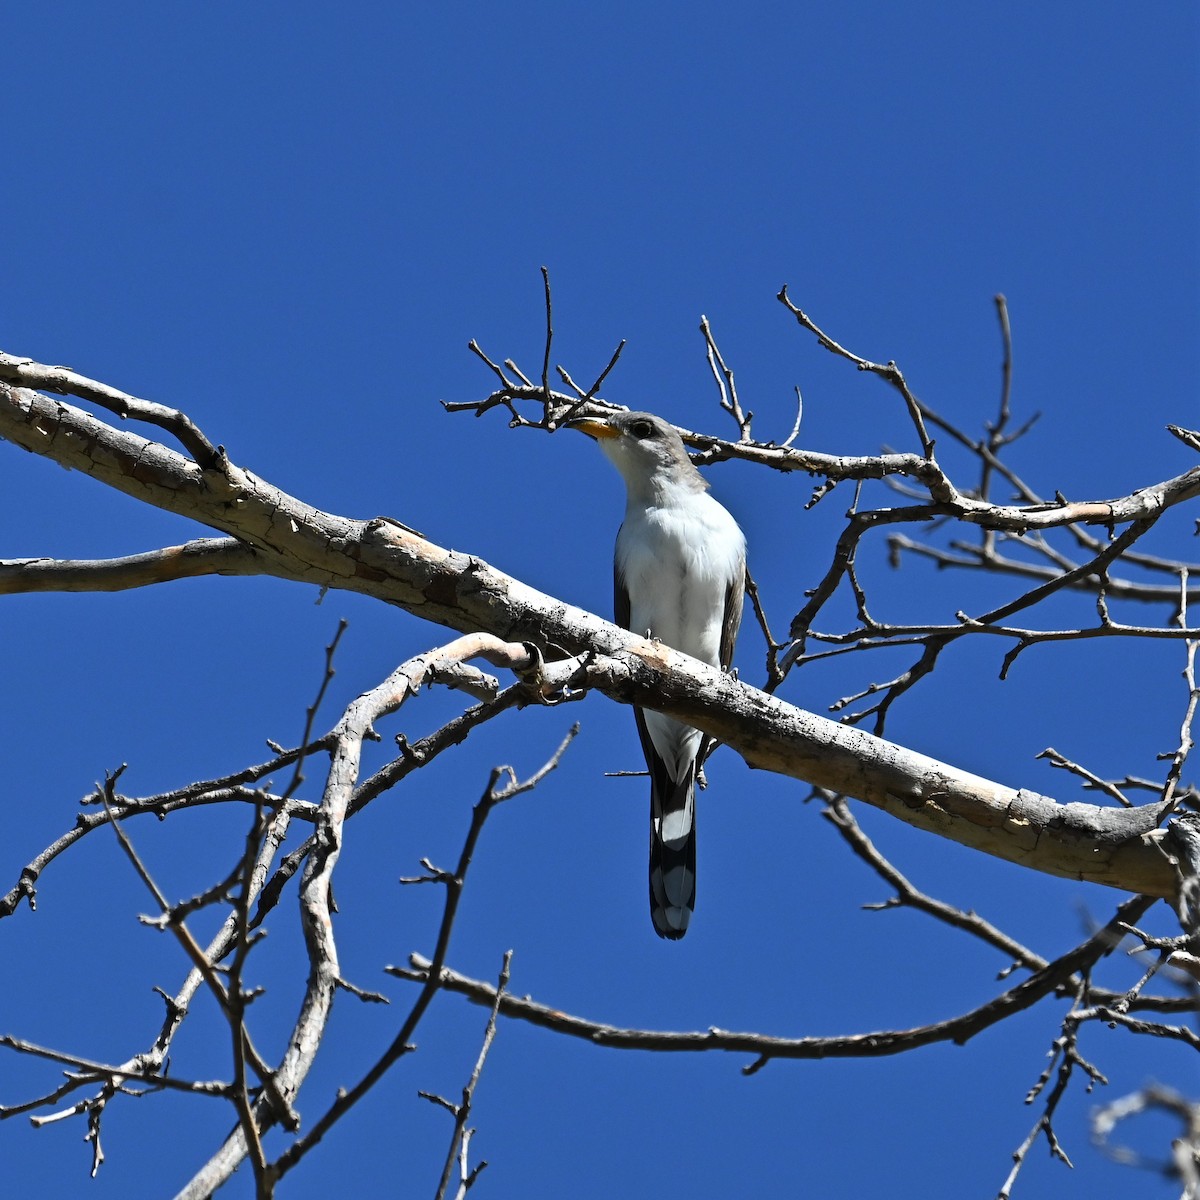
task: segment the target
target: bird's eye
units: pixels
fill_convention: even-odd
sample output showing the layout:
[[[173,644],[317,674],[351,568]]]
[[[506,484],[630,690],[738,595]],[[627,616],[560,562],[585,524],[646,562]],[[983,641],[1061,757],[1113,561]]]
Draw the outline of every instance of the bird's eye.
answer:
[[[650,437],[653,431],[652,425],[647,420],[639,420],[634,422],[630,426],[630,431],[635,438],[642,439]]]

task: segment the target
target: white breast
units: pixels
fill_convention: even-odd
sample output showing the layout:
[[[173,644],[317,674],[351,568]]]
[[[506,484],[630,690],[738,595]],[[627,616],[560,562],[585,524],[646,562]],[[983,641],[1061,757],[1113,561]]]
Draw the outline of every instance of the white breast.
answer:
[[[684,503],[659,507],[631,506],[617,539],[616,564],[630,600],[630,630],[651,636],[680,651],[718,667],[728,588],[744,574],[744,538],[730,514],[706,493],[691,492]],[[652,742],[673,779],[683,779],[697,755],[702,735],[696,729],[647,710],[643,715]]]
[[[728,589],[744,572],[744,538],[730,514],[707,493],[690,492],[687,504],[629,509],[617,540],[616,565],[630,597],[630,628],[636,633],[649,634],[674,648],[713,665],[719,665],[722,626]]]

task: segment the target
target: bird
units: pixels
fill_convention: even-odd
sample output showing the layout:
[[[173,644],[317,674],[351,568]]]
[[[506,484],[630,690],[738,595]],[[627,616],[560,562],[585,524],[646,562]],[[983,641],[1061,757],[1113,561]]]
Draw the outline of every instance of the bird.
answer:
[[[625,514],[616,539],[614,562],[614,605],[616,623],[716,667],[729,671],[743,607],[746,552],[745,536],[730,513],[708,493],[709,485],[692,462],[675,427],[653,413],[622,411],[570,420],[566,425],[593,438],[623,477],[627,494]],[[649,888],[652,923],[659,936],[676,941],[686,934],[695,906],[696,878],[695,786],[705,739],[701,731],[665,715],[635,707],[635,718],[651,781]]]

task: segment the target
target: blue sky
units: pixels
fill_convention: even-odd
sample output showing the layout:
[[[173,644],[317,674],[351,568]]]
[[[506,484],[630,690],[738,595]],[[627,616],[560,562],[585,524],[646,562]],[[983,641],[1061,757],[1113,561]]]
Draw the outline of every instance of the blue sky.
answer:
[[[554,279],[557,361],[587,380],[629,339],[606,398],[727,436],[696,326],[707,313],[763,439],[787,436],[801,385],[806,448],[853,455],[913,442],[894,395],[817,348],[773,298],[781,285],[832,335],[867,358],[898,361],[923,400],[973,430],[995,413],[1001,355],[992,295],[1007,294],[1014,328],[1016,417],[1043,415],[1012,461],[1043,494],[1113,496],[1186,470],[1195,460],[1162,427],[1195,424],[1200,264],[1200,18],[1190,6],[861,4],[796,12],[756,5],[323,5],[253,6],[42,5],[6,16],[3,351],[60,364],[186,411],[241,464],[312,504],[357,518],[387,513],[564,599],[607,614],[620,482],[587,439],[510,432],[499,417],[446,416],[438,400],[481,399],[493,381],[466,343],[541,370],[543,264]],[[533,770],[577,718],[583,733],[553,778],[491,818],[469,885],[451,964],[489,978],[514,948],[513,990],[589,1017],[656,1028],[736,1028],[795,1035],[915,1025],[961,1012],[996,993],[1000,957],[909,912],[862,913],[888,892],[846,852],[797,784],[751,774],[728,751],[712,762],[701,814],[700,907],[684,943],[660,944],[644,910],[645,781],[605,781],[602,772],[638,765],[631,715],[597,696],[574,708],[510,715],[353,822],[338,877],[342,961],[354,982],[393,995],[387,1011],[339,998],[328,1047],[300,1100],[308,1120],[390,1040],[407,993],[380,968],[432,947],[436,897],[395,884],[424,855],[450,862],[493,763]],[[502,1025],[477,1098],[475,1152],[490,1160],[478,1196],[994,1195],[1037,1111],[1021,1104],[1057,1031],[1061,1006],[1044,1004],[971,1043],[878,1062],[778,1063],[745,1080],[735,1059],[602,1052],[518,1025]],[[79,796],[122,761],[128,790],[142,795],[263,758],[263,740],[296,741],[338,618],[349,618],[330,703],[344,702],[447,633],[367,600],[267,580],[211,579],[125,595],[7,597],[3,882],[72,822]],[[1154,774],[1184,711],[1180,648],[1104,644],[1031,651],[1002,685],[996,646],[966,646],[893,714],[891,738],[981,774],[1076,800],[1069,781],[1032,757],[1049,744],[1104,775]],[[135,921],[150,903],[110,840],[92,838],[44,875],[37,910],[4,922],[0,1030],[81,1053],[122,1058],[147,1044],[185,967],[175,946]],[[417,1088],[455,1094],[473,1064],[485,1014],[444,996],[419,1032],[421,1051],[393,1073],[281,1193],[300,1197],[353,1176],[363,1194],[432,1193],[450,1120],[415,1096]],[[82,1124],[0,1124],[6,1179],[45,1195],[169,1195],[226,1130],[226,1110],[162,1097],[114,1104],[105,1120],[106,1166],[89,1185]],[[864,812],[863,825],[921,887],[991,918],[1047,956],[1067,950],[1119,897],[988,860]],[[181,541],[204,531],[0,445],[3,556],[109,556]],[[726,465],[709,471],[715,491],[739,518],[777,631],[825,569],[849,492],[805,513],[810,481]],[[130,831],[168,892],[190,896],[228,870],[244,817],[211,812]],[[1168,1185],[1112,1167],[1087,1145],[1088,1096],[1074,1086],[1057,1120],[1074,1172],[1034,1149],[1016,1196],[1172,1195]],[[943,618],[1008,591],[910,561],[894,574],[873,544],[863,569],[893,610]],[[274,1050],[298,999],[295,910],[284,905],[260,954],[262,1042]],[[1196,1090],[1183,1056],[1094,1030],[1086,1046],[1120,1094],[1155,1078]],[[894,658],[802,673],[784,695],[817,711],[901,662]],[[175,1051],[179,1074],[221,1074],[217,1019],[201,1007]],[[5,1055],[0,1104],[52,1087],[53,1070]],[[454,711],[454,699],[426,694],[383,732],[421,735]],[[742,679],[762,679],[761,641],[748,627],[738,654]],[[1180,558],[1196,554],[1182,519],[1156,545]],[[246,1173],[221,1194],[251,1195]],[[1091,619],[1086,599],[1060,615]]]

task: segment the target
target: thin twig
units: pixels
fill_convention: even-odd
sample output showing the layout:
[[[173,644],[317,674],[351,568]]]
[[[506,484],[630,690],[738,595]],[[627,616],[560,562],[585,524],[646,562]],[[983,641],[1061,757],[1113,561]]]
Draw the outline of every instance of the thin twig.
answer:
[[[454,1116],[454,1127],[442,1173],[434,1200],[444,1200],[456,1160],[459,1165],[459,1188],[455,1200],[461,1200],[487,1165],[486,1160],[481,1160],[473,1170],[468,1169],[467,1152],[469,1141],[474,1131],[467,1128],[471,1114],[475,1092],[486,1060],[496,1034],[499,1004],[509,982],[513,951],[509,950],[505,954],[496,989],[496,1000],[490,1011],[482,1044],[469,1080],[463,1089],[461,1103],[453,1104],[443,1098],[423,1092],[419,1094],[447,1109]]]

